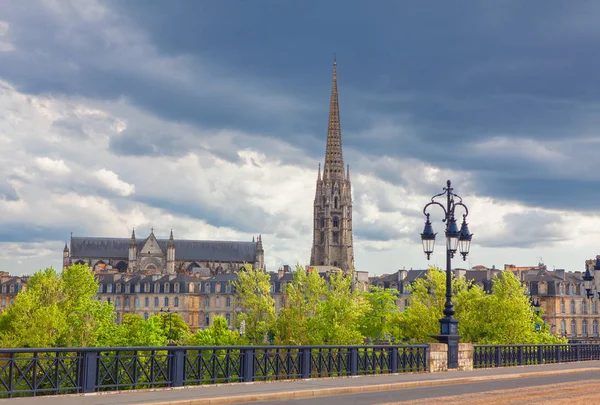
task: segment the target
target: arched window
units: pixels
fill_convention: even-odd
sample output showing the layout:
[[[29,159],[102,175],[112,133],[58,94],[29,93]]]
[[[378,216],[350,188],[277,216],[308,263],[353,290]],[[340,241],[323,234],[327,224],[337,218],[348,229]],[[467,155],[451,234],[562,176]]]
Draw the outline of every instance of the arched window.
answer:
[[[205,301],[204,305],[205,304],[204,306],[207,308],[211,307],[210,306],[210,299],[209,297],[205,297]]]
[[[563,283],[562,282],[559,286],[559,294],[561,295],[565,295],[565,284]]]
[[[319,220],[319,228],[324,228],[325,226],[325,219],[324,217],[320,217]]]
[[[150,291],[150,283],[145,283],[144,286],[144,292],[149,293]]]
[[[15,292],[15,286],[16,285],[13,284],[9,285],[9,293],[11,293],[11,294]]]
[[[180,291],[180,287],[179,283],[175,283],[174,286],[174,291],[175,293],[179,293]]]
[[[588,334],[587,327],[587,320],[584,319],[582,322],[582,336],[587,337],[587,332]]]
[[[594,300],[596,301],[593,301],[592,306],[592,312],[593,314],[597,314],[598,312],[598,304],[597,306],[598,301]]]
[[[191,293],[193,293],[195,289],[194,287],[194,283],[189,283],[189,287],[187,288],[189,288],[188,292]]]
[[[581,306],[582,314],[587,314],[587,305],[585,300],[583,300]]]
[[[320,242],[322,245],[325,241],[325,234],[322,230],[320,233]]]
[[[160,293],[160,285],[159,283],[155,283],[154,286],[154,293]]]
[[[115,307],[119,308],[121,305],[121,297],[117,297],[115,303]]]
[[[205,283],[205,293],[210,293],[211,291],[211,287],[210,283],[206,282],[208,283]]]
[[[134,302],[134,307],[137,308],[141,305],[138,304],[140,304],[139,297],[135,297]]]
[[[560,303],[560,311],[563,315],[566,311],[565,306],[565,303],[563,299]]]
[[[6,294],[7,290],[7,286],[6,285],[2,285],[2,293]]]
[[[210,326],[210,317],[208,313],[206,314],[205,315],[205,324],[206,326]]]
[[[117,293],[121,293],[122,289],[122,285],[121,283],[117,283],[116,286],[116,291]]]
[[[180,298],[176,297],[174,299],[174,307],[179,307],[179,299]]]
[[[124,306],[127,308],[129,308],[130,304],[130,297],[126,296],[128,297],[125,297]]]
[[[563,319],[561,322],[561,335],[566,336],[567,332],[566,325],[566,321]]]
[[[135,293],[139,293],[141,291],[140,286],[139,282],[138,284],[137,282],[134,287],[135,290],[134,291]]]
[[[225,288],[225,292],[227,293],[231,293],[231,283],[229,282],[227,282]]]
[[[150,303],[149,297],[145,297],[145,307],[149,307]]]
[[[111,284],[107,284],[106,287],[106,292],[108,293],[112,293],[113,291],[113,285]]]
[[[593,322],[593,335],[594,337],[598,337],[599,333],[598,328],[598,322],[599,321],[595,320]]]
[[[339,233],[338,231],[334,231],[333,234],[333,243],[337,244],[338,242],[339,244]]]
[[[541,294],[546,294],[547,292],[547,284],[544,282],[540,282],[538,286],[538,293]]]
[[[169,293],[170,291],[170,285],[167,281],[167,283],[164,283],[164,291],[165,293]]]
[[[228,297],[226,299],[226,307],[231,307],[231,299],[232,298]]]
[[[122,272],[126,272],[128,266],[126,262],[122,261],[119,261],[115,266],[115,267],[118,271],[122,273]]]
[[[571,336],[573,336],[573,337],[577,335],[576,326],[576,322],[577,321],[573,320],[571,322]]]
[[[571,300],[570,304],[570,308],[571,314],[575,314],[576,312],[575,301],[573,300]]]
[[[339,226],[339,218],[336,216],[334,216],[333,219],[333,226],[334,228],[338,228]]]
[[[125,284],[124,293],[129,293],[131,292],[130,288],[130,284],[128,283]]]
[[[571,295],[575,295],[575,288],[574,284],[569,284],[569,294]]]
[[[229,313],[227,313],[225,317],[228,325],[230,325],[231,324],[230,319],[231,318]]]
[[[154,300],[154,306],[157,307],[159,306],[159,297],[155,297]]]
[[[170,298],[166,297],[164,299],[164,306],[167,307],[169,306],[169,299]]]

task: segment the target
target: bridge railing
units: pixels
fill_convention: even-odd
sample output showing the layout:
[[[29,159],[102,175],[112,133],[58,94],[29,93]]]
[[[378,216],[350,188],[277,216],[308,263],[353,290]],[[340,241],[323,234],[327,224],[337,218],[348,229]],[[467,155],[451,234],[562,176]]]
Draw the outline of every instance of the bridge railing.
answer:
[[[0,349],[0,398],[7,397],[50,395],[192,385],[289,379],[428,371],[428,345],[378,345],[374,346],[260,346],[242,347],[238,346],[196,347],[187,346],[21,349]]]
[[[520,345],[474,345],[473,360],[473,368],[479,368],[502,367],[532,365],[536,365],[593,360],[600,360],[600,344],[573,343],[569,344]]]

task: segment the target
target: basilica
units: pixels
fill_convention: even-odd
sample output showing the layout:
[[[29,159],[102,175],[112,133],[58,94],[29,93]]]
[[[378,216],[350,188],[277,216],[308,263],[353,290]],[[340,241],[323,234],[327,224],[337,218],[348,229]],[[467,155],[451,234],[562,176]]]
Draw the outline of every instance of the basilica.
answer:
[[[63,252],[63,267],[67,267],[72,264],[86,264],[96,271],[114,271],[122,273],[134,273],[140,271],[157,274],[200,273],[207,276],[235,272],[243,267],[245,263],[250,264],[255,268],[264,269],[264,253],[261,235],[249,242],[241,241],[216,241],[184,240],[174,239],[172,230],[169,239],[157,239],[152,228],[149,235],[144,238],[136,238],[134,229],[130,238],[90,237],[71,237]]]

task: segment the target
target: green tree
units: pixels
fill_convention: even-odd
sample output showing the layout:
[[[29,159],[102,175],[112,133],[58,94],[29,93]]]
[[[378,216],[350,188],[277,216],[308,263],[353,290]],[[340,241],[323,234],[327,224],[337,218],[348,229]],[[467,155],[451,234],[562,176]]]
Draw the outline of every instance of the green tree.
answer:
[[[396,305],[397,294],[394,290],[376,287],[372,287],[370,291],[362,293],[369,305],[369,308],[361,319],[359,329],[362,335],[367,338],[377,340],[381,340],[388,336],[393,335],[399,316],[399,311]]]
[[[276,339],[277,343],[288,345],[306,345],[319,343],[319,334],[315,333],[317,329],[317,319],[316,317],[320,302],[325,296],[327,289],[325,281],[317,272],[307,272],[302,266],[297,265],[290,282],[286,284],[283,292],[286,298],[286,303],[284,308],[278,314],[276,326]]]
[[[253,269],[252,265],[245,263],[244,265],[245,271],[240,271],[237,279],[234,284],[239,304],[244,311],[237,318],[239,322],[244,321],[246,333],[245,336],[251,344],[259,344],[264,343],[265,336],[273,329],[275,322],[275,303],[270,292],[271,288],[270,277],[268,273],[258,269]]]
[[[144,320],[140,315],[125,313],[123,317],[121,324],[117,326],[114,337],[112,337],[111,346],[165,346],[167,343],[167,338],[159,322],[154,322]]]
[[[240,336],[238,332],[230,330],[227,320],[221,316],[214,316],[212,325],[208,328],[203,330],[201,328],[188,338],[187,343],[193,346],[232,346],[240,344]]]
[[[320,301],[317,307],[315,323],[316,323],[315,340],[320,344],[342,345],[359,344],[363,342],[364,338],[360,330],[360,322],[363,317],[370,309],[369,303],[357,289],[352,288],[353,278],[353,273],[345,274],[341,272],[331,272],[329,278],[323,300]]]
[[[188,339],[191,333],[188,325],[178,313],[159,312],[161,313],[151,315],[148,320],[148,322],[153,324],[153,328],[157,328],[161,330],[165,338],[169,341],[179,343],[183,342]]]

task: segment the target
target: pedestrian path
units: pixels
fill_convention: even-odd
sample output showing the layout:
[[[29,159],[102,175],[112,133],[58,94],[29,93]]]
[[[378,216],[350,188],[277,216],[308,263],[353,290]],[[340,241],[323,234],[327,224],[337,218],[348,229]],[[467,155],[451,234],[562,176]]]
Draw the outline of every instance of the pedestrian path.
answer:
[[[240,383],[183,387],[151,390],[123,391],[116,393],[102,393],[36,397],[30,398],[0,399],[0,404],[23,405],[27,404],[40,405],[169,405],[192,405],[244,403],[280,399],[303,398],[371,392],[453,384],[474,384],[485,381],[538,377],[573,373],[598,372],[600,377],[600,361],[587,361],[583,362],[473,370],[474,371],[451,371],[445,372],[326,378],[273,382]]]

